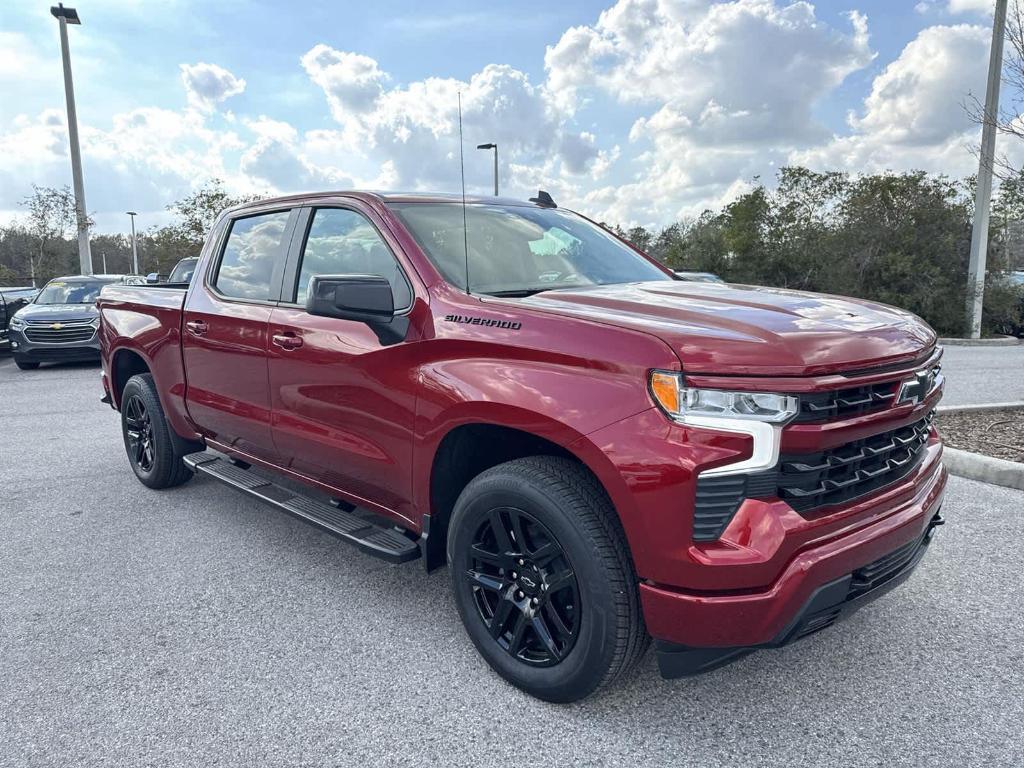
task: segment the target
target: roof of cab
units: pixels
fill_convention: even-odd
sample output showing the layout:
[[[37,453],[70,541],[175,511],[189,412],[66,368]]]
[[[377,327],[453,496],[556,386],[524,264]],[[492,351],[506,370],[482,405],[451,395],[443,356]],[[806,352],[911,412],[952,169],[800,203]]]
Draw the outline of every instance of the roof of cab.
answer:
[[[271,205],[278,203],[301,204],[327,198],[348,197],[372,203],[462,203],[463,195],[456,193],[408,192],[368,191],[362,190],[339,190],[297,194],[255,200],[228,209],[234,211]],[[465,200],[467,205],[479,205],[486,204],[508,206],[538,207],[533,203],[513,198],[473,195],[466,195]]]

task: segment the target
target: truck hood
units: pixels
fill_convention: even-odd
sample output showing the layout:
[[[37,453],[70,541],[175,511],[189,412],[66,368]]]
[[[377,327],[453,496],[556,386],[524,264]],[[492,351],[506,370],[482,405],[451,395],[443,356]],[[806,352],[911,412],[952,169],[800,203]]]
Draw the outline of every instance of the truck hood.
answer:
[[[78,321],[90,321],[98,316],[98,310],[94,304],[28,304],[16,313],[18,318],[27,321],[63,322]]]
[[[884,305],[856,299],[764,287],[707,283],[658,281],[543,292],[524,300],[527,305],[650,333],[664,340],[677,354],[685,372],[734,375],[789,376],[828,374],[901,362],[922,356],[936,344],[936,334],[925,322],[910,313]]]

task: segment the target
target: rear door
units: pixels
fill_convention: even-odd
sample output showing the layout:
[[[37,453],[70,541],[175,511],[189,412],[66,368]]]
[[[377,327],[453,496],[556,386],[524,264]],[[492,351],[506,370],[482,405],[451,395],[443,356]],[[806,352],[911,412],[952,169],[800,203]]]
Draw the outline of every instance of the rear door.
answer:
[[[385,336],[383,341],[367,323],[308,315],[304,307],[309,278],[318,274],[373,274],[389,279],[397,311],[409,313],[415,297],[411,281],[395,253],[399,250],[373,212],[354,200],[349,204],[306,209],[299,223],[281,304],[271,313],[269,363],[274,439],[285,463],[297,471],[337,490],[372,508],[411,519],[411,466],[415,396],[413,344]],[[395,325],[408,321],[402,316]]]
[[[270,425],[270,400],[267,363],[268,327],[271,312],[279,299],[285,260],[299,209],[276,208],[256,211],[247,210],[221,224],[220,235],[202,278],[193,280],[184,308],[182,348],[187,382],[186,402],[190,415],[205,437],[269,461],[277,461]]]

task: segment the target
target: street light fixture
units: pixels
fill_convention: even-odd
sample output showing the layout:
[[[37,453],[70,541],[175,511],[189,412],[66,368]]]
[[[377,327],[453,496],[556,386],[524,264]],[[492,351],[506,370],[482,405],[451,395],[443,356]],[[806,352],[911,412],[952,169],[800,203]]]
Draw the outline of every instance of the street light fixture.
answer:
[[[489,150],[493,149],[494,153],[494,194],[497,198],[499,194],[498,156],[498,145],[495,143],[485,143],[477,146],[477,149],[482,150]]]
[[[132,256],[133,254],[133,274],[137,275],[140,274],[137,249],[137,242],[135,224],[135,217],[138,213],[134,211],[127,211],[126,214],[130,216],[131,222]]]
[[[76,10],[72,8],[65,8],[62,3],[50,9],[52,15],[58,19],[60,34],[68,123],[69,138],[75,200],[77,231],[81,274],[93,274],[89,235],[89,225],[85,200],[78,132],[69,49],[67,29],[68,24],[80,25],[81,21]]]

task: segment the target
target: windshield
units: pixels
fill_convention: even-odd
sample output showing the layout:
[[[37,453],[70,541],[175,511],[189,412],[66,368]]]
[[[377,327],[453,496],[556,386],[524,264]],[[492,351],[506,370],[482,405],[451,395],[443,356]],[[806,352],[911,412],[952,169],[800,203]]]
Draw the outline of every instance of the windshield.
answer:
[[[168,283],[188,283],[190,282],[198,260],[197,258],[188,258],[180,261],[174,268],[168,278]]]
[[[44,305],[79,304],[90,304],[95,303],[103,286],[109,284],[109,281],[67,281],[53,280],[48,283],[39,294],[34,303]]]
[[[466,288],[466,248],[468,243],[469,276],[468,285],[471,292],[505,296],[525,296],[551,289],[674,279],[601,228],[572,212],[523,206],[471,205],[466,207],[465,242],[463,224],[463,207],[457,203],[411,203],[390,205],[447,281],[461,288]]]

